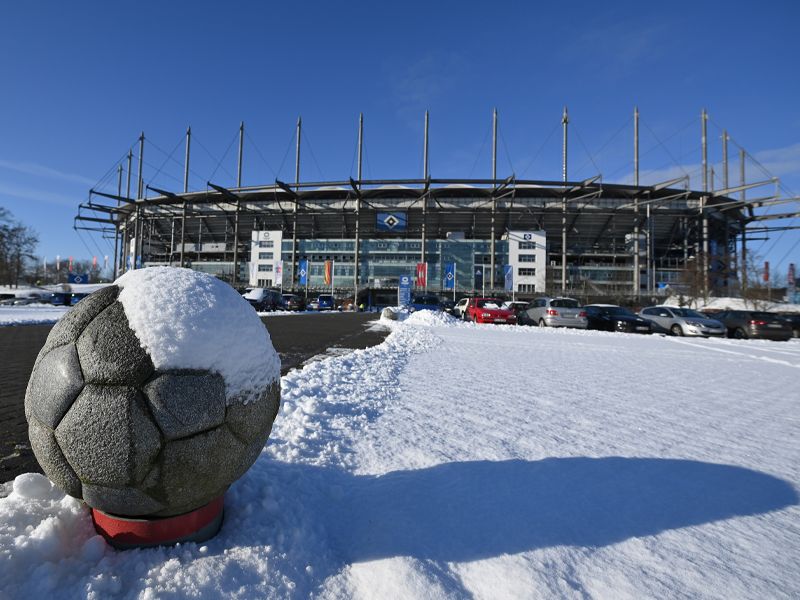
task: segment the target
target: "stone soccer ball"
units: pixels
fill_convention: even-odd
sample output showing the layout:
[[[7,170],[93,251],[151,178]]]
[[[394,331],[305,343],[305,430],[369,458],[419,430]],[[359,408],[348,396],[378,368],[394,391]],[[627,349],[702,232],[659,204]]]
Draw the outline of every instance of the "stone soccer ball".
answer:
[[[26,391],[25,408],[32,448],[46,475],[67,494],[83,500],[90,506],[115,515],[143,517],[165,517],[193,511],[221,494],[255,462],[266,441],[279,408],[280,387],[279,376],[232,396],[223,374],[210,368],[177,368],[158,364],[139,337],[147,337],[132,328],[120,297],[122,287],[114,284],[88,296],[69,311],[52,330],[38,356]],[[211,283],[198,276],[180,274],[191,292],[196,282],[227,287],[223,282]],[[178,305],[176,319],[191,320],[191,302],[187,316],[186,305]],[[191,342],[191,331],[186,340],[175,339],[164,346],[169,350]],[[261,326],[274,363],[278,358],[260,321]],[[230,288],[242,305],[255,318],[255,312]],[[224,353],[237,352],[228,345],[219,350]],[[203,323],[214,314],[199,315]],[[162,272],[188,270],[161,268]]]

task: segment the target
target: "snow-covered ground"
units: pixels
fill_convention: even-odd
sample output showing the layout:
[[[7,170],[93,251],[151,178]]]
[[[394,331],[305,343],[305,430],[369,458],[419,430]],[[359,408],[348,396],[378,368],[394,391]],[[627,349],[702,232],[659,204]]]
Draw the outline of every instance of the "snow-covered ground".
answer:
[[[0,306],[0,326],[17,325],[48,324],[52,324],[58,321],[70,307],[62,306],[58,306],[42,303],[36,303],[19,306]]]
[[[35,474],[19,476],[0,505],[0,598],[68,597],[477,598],[800,598],[800,394],[800,343],[675,338],[457,323],[446,317],[422,311],[399,323],[386,323],[394,332],[379,346],[312,363],[282,378],[283,405],[266,449],[248,473],[228,490],[222,533],[204,544],[117,553],[95,535],[86,509]]]

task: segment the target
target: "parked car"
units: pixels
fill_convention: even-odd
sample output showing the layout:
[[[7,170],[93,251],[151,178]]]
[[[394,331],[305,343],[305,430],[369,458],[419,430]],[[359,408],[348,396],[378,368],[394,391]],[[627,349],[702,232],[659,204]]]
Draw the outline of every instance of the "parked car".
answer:
[[[71,301],[71,294],[66,292],[52,292],[47,298],[47,302],[54,305],[62,305],[69,306]]]
[[[317,298],[312,298],[312,299],[308,301],[306,306],[307,310],[314,311],[319,311],[319,299]]]
[[[780,341],[787,341],[793,337],[793,332],[790,324],[779,315],[775,313],[756,311],[746,311],[734,310],[721,313],[717,316],[722,322],[729,337],[740,339],[766,339]]]
[[[785,321],[789,324],[793,331],[793,337],[797,338],[800,337],[800,314],[790,314],[784,313],[779,315],[779,319],[780,318]]]
[[[282,299],[280,291],[262,288],[255,288],[248,288],[243,295],[244,299],[250,303],[257,311],[273,311],[282,307]]]
[[[453,315],[458,318],[463,319],[465,318],[466,310],[467,305],[470,299],[471,298],[461,298],[456,304],[453,310]]]
[[[317,299],[317,310],[321,311],[326,310],[334,310],[335,304],[335,300],[333,295],[319,295]]]
[[[645,308],[638,312],[640,316],[653,322],[660,328],[676,336],[693,336],[706,337],[717,336],[721,337],[725,335],[726,331],[722,323],[717,319],[712,319],[692,309],[660,305]]]
[[[440,302],[441,310],[446,313],[453,315],[455,307],[455,302],[452,300],[445,299]]]
[[[503,303],[502,307],[512,311],[519,320],[520,313],[525,310],[529,307],[529,303],[525,301],[507,301]]]
[[[563,297],[555,298],[538,298],[530,303],[528,309],[520,313],[520,324],[535,325],[542,327],[561,327],[586,328],[587,324],[586,312],[581,307],[580,303],[575,299]]]
[[[591,329],[616,332],[635,333],[641,333],[648,334],[652,333],[651,321],[637,315],[628,309],[617,305],[601,304],[583,306],[587,317],[587,328]]]
[[[420,295],[413,296],[411,301],[408,306],[409,311],[426,310],[432,310],[437,311],[441,309],[439,298],[437,296],[430,294]]]
[[[470,298],[466,306],[465,320],[477,323],[489,323],[516,324],[517,319],[512,310],[502,308],[502,301],[495,298]]]
[[[336,309],[340,311],[356,311],[356,306],[353,298],[345,298],[337,301],[336,304]]]
[[[90,294],[87,293],[73,293],[70,295],[70,299],[69,303],[70,305],[74,305],[84,298]]]
[[[305,300],[301,297],[295,294],[282,294],[282,305],[285,310],[294,311],[301,311],[305,310]]]

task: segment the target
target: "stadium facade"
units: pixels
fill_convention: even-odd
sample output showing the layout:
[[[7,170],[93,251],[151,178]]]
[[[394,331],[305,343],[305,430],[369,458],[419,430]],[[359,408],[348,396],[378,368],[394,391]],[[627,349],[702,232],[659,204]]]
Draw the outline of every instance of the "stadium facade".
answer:
[[[428,171],[426,114],[423,177],[416,179],[362,180],[360,134],[357,177],[338,181],[304,182],[299,179],[300,147],[297,143],[297,180],[289,184],[278,180],[259,186],[241,186],[242,125],[240,133],[238,186],[224,188],[209,181],[207,190],[178,192],[148,187],[146,196],[141,172],[142,134],[137,196],[122,193],[122,171],[117,195],[93,190],[88,203],[82,204],[75,224],[103,230],[115,239],[117,271],[153,265],[181,265],[212,273],[235,284],[315,291],[333,288],[338,295],[352,295],[356,290],[395,289],[401,276],[414,275],[418,263],[427,264],[427,291],[452,293],[446,277],[449,264],[455,263],[455,294],[509,292],[525,297],[542,294],[572,294],[599,296],[654,296],[678,283],[688,270],[698,273],[703,285],[731,293],[746,262],[746,225],[752,217],[752,204],[731,195],[765,182],[713,190],[689,190],[687,176],[650,186],[638,185],[638,132],[636,142],[634,185],[603,182],[599,176],[585,181],[567,180],[567,113],[561,118],[564,132],[562,179],[546,181],[496,176],[496,112],[492,178],[482,179],[433,179]],[[706,168],[705,116],[703,112],[703,164]],[[187,181],[191,133],[189,129],[186,142]],[[332,283],[325,280],[326,263],[332,267]],[[308,280],[299,273],[300,264],[308,265]]]

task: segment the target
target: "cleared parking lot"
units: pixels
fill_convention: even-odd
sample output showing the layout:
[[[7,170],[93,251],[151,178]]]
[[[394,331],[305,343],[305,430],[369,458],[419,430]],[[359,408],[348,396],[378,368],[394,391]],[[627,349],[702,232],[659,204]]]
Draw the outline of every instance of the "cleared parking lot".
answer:
[[[29,325],[23,326],[0,327],[0,482],[8,481],[25,472],[42,472],[29,447],[23,403],[27,383],[37,355],[53,325]],[[329,349],[357,349],[379,344],[384,338],[387,332],[369,327],[370,322],[378,318],[378,313],[351,313],[317,314],[304,314],[266,317],[262,319],[268,329],[274,346],[281,358],[282,374]]]

